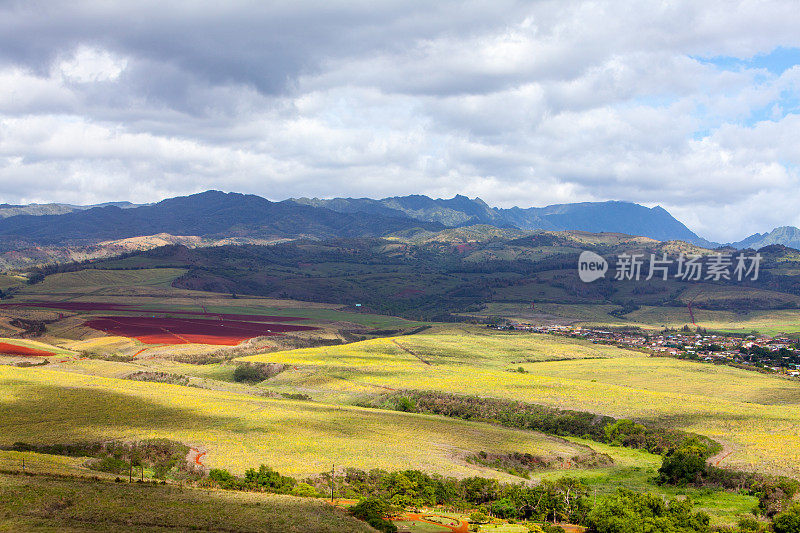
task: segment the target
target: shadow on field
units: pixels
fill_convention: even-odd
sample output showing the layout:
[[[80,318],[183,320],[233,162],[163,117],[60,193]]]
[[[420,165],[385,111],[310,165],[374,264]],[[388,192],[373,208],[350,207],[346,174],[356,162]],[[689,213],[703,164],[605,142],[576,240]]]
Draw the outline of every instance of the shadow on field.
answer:
[[[16,381],[7,381],[2,384],[11,391],[12,401],[0,400],[0,444],[9,445],[16,441],[42,441],[86,440],[93,436],[113,437],[110,433],[117,431],[136,430],[156,432],[165,431],[176,432],[181,430],[223,427],[227,430],[247,432],[247,428],[235,417],[199,414],[190,409],[163,405],[134,396],[102,389],[87,387],[60,387]]]

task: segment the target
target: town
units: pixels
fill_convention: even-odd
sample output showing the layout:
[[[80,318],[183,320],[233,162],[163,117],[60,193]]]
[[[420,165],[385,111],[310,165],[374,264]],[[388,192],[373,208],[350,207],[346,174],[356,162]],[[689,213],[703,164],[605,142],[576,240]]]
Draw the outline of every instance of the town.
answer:
[[[648,330],[636,327],[612,328],[602,328],[574,325],[540,325],[512,322],[505,324],[491,324],[489,328],[508,331],[524,331],[583,339],[598,344],[606,344],[645,352],[653,356],[663,356],[716,364],[724,364],[754,371],[782,374],[796,378],[800,377],[800,340],[781,336],[772,337],[760,334],[750,334],[746,335],[717,332],[711,332],[699,327],[693,329],[688,326],[678,329]]]

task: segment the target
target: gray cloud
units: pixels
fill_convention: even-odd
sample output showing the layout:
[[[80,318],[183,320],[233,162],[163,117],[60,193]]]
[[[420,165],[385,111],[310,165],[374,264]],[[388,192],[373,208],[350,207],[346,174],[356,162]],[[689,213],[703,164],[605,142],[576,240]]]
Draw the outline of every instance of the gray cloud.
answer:
[[[492,204],[506,206],[592,200],[621,199],[666,207],[708,238],[731,240],[781,224],[800,224],[798,200],[800,153],[797,149],[799,66],[777,74],[755,67],[726,68],[712,59],[721,56],[747,58],[781,48],[800,47],[799,20],[795,2],[680,2],[648,5],[635,2],[553,1],[534,2],[146,2],[0,2],[0,202],[59,201],[82,203],[115,200],[147,201],[212,188],[257,193],[276,200],[291,196],[381,196],[410,193],[479,195]]]

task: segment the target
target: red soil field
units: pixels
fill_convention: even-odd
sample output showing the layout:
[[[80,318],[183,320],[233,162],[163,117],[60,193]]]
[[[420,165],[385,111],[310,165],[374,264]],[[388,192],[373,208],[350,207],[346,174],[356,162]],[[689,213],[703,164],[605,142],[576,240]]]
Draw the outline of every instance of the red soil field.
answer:
[[[53,353],[46,351],[18,345],[0,342],[0,354],[12,355],[45,357],[57,355]]]
[[[307,318],[296,317],[240,314],[211,313],[198,311],[155,309],[142,309],[132,305],[95,302],[60,302],[36,301],[34,302],[27,302],[0,304],[0,308],[31,307],[77,311],[114,311],[148,313],[165,314],[176,314],[219,318],[227,320],[239,320],[263,322],[270,321],[287,322],[307,320]]]
[[[135,338],[146,344],[179,344],[194,343],[218,345],[236,345],[243,341],[254,337],[279,335],[283,332],[314,330],[318,327],[232,320],[187,319],[119,316],[105,316],[88,320],[83,325],[114,335]]]

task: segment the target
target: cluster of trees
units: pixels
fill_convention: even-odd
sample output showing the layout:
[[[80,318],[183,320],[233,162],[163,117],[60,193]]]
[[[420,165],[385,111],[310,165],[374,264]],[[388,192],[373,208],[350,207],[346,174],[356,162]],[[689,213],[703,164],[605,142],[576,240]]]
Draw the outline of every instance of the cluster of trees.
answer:
[[[661,454],[677,448],[689,438],[701,444],[712,454],[722,449],[718,444],[704,437],[661,427],[650,427],[627,420],[618,420],[612,417],[585,412],[559,409],[521,402],[426,391],[403,391],[390,394],[379,399],[365,402],[362,406],[441,415],[456,418],[486,421],[513,428],[539,431],[544,433],[561,436],[573,436],[626,447],[648,450],[652,453]]]
[[[463,510],[478,508],[487,514],[502,518],[521,520],[556,520],[561,521],[582,520],[588,511],[586,496],[588,490],[585,484],[574,478],[566,477],[553,481],[544,481],[536,486],[502,483],[494,479],[475,477],[456,479],[414,470],[389,472],[378,469],[367,471],[350,468],[333,481],[336,494],[347,499],[360,499],[373,498],[384,502],[392,509],[420,508],[440,505]],[[331,482],[330,472],[308,481],[321,493]]]
[[[305,483],[300,483],[292,477],[283,475],[262,463],[258,469],[251,468],[246,470],[244,478],[235,476],[225,469],[210,469],[207,480],[203,481],[205,485],[214,486],[224,489],[231,490],[266,492],[281,494],[292,494],[300,496],[319,496],[318,492],[312,487]]]
[[[488,516],[530,523],[532,531],[557,531],[546,522],[570,522],[587,526],[590,533],[627,533],[633,531],[668,533],[712,533],[709,515],[695,510],[691,499],[667,500],[659,495],[622,489],[593,503],[586,485],[579,479],[566,476],[554,481],[545,480],[536,486],[502,483],[494,479],[478,477],[459,479],[427,474],[417,470],[396,471],[347,469],[343,474],[332,477],[331,473],[325,473],[301,483],[262,464],[258,469],[248,469],[243,478],[220,469],[211,470],[205,484],[231,490],[245,490],[318,497],[334,492],[337,497],[360,500],[351,510],[352,514],[382,532],[392,533],[398,530],[388,518],[408,509],[439,505],[463,511],[472,509],[475,521]],[[696,458],[708,453],[708,448],[696,438],[667,456],[659,474],[661,483],[684,482],[691,479],[693,483],[703,480]],[[773,519],[771,526],[752,517],[742,517],[738,528],[717,528],[712,531],[751,533],[800,533],[800,504],[793,504],[781,512],[778,504],[763,514]],[[798,490],[797,483],[784,478],[771,480],[761,478],[749,488],[765,502],[788,501]]]
[[[625,533],[637,531],[642,532],[677,533],[703,533],[710,532],[710,517],[702,512],[694,512],[691,499],[666,501],[660,496],[649,493],[643,494],[620,488],[616,494],[603,498],[588,514],[585,522],[591,533]]]
[[[747,360],[753,363],[758,363],[773,366],[787,367],[800,364],[800,355],[795,351],[800,350],[800,343],[795,342],[790,348],[783,347],[775,351],[759,346],[752,346],[749,348],[741,348],[740,351]]]
[[[154,478],[163,480],[167,478],[192,478],[199,475],[189,467],[185,459],[190,447],[179,442],[166,439],[150,439],[130,443],[116,442],[80,442],[65,444],[36,445],[20,442],[14,443],[9,449],[16,451],[29,451],[46,454],[93,458],[87,463],[91,469],[120,475],[130,475],[144,468],[151,470]]]

